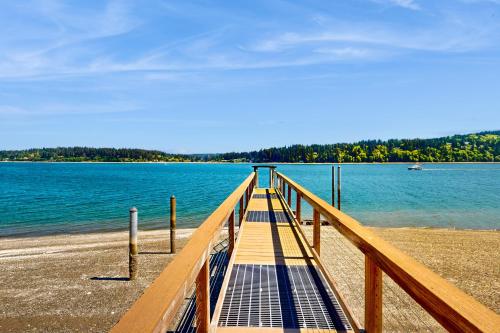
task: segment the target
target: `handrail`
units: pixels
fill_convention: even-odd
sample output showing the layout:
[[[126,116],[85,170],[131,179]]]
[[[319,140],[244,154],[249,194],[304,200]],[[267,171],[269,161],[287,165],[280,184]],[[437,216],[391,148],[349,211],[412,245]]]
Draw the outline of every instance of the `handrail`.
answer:
[[[496,332],[500,326],[500,316],[443,278],[373,233],[351,217],[335,208],[283,174],[278,172],[276,174],[283,192],[284,183],[292,188],[317,211],[328,220],[330,224],[366,255],[366,271],[380,269],[388,275],[446,329],[455,332]],[[366,285],[381,290],[381,285],[376,281],[368,281]],[[381,295],[377,295],[375,299],[382,300]],[[367,296],[370,291],[366,290]]]
[[[111,330],[111,332],[163,332],[167,330],[194,283],[204,271],[204,266],[209,258],[213,243],[218,236],[223,224],[231,217],[234,224],[234,209],[244,196],[248,200],[255,183],[255,175],[253,171],[238,187],[204,222],[193,234],[190,240],[158,277],[145,291],[143,295],[138,299]]]

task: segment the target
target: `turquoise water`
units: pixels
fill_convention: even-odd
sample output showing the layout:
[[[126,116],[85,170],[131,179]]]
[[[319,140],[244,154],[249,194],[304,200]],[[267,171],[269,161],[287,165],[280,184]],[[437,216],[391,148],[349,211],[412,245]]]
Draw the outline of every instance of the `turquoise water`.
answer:
[[[128,225],[128,209],[133,205],[139,209],[140,226],[144,229],[163,228],[168,226],[169,198],[173,193],[177,198],[179,227],[193,227],[199,225],[252,170],[249,164],[111,164],[71,163],[0,163],[0,236],[83,232],[126,229]],[[342,209],[364,224],[378,226],[420,226],[493,229],[500,229],[500,164],[426,164],[423,171],[407,171],[407,165],[375,165],[343,165],[342,170]],[[278,169],[323,198],[330,202],[331,174],[331,165],[279,165]],[[268,184],[268,172],[261,174],[260,184]],[[305,214],[311,214],[310,208],[305,207]]]

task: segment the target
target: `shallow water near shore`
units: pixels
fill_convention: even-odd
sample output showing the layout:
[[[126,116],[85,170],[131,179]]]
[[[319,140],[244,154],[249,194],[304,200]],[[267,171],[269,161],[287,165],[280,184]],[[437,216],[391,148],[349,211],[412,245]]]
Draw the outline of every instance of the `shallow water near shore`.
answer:
[[[153,163],[142,164],[44,163],[0,163],[0,236],[31,235],[118,230],[128,228],[128,209],[134,205],[139,209],[140,227],[144,229],[166,228],[168,224],[169,200],[170,195],[177,196],[178,228],[196,227],[219,205],[252,170],[250,164]],[[425,164],[423,171],[408,171],[405,164],[342,165],[342,209],[366,225],[379,226],[406,226],[487,229],[500,229],[500,164]],[[331,165],[278,165],[278,169],[327,201],[331,202]],[[268,172],[263,170],[260,176],[260,185],[268,185]],[[310,207],[304,207],[306,216],[311,213]]]

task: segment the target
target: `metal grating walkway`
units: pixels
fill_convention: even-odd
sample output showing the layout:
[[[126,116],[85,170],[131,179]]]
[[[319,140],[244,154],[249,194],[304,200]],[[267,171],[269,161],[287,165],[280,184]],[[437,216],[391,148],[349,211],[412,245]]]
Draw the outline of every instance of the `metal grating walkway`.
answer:
[[[219,319],[219,326],[267,327],[298,328],[311,328],[345,330],[350,330],[351,328],[336,299],[319,271],[312,265],[262,265],[245,264],[241,265],[234,265]]]
[[[265,222],[269,223],[284,222],[291,222],[291,219],[286,212],[280,211],[249,211],[247,214],[246,221],[249,222]]]
[[[290,209],[281,196],[272,189],[257,188],[252,195],[238,233],[238,239],[224,281],[212,323],[220,332],[251,332],[262,329],[268,332],[298,331],[331,332],[352,332],[352,327],[337,299],[315,260],[307,242],[299,231]]]
[[[254,199],[278,199],[277,195],[274,193],[268,193],[266,194],[255,194],[251,197]]]

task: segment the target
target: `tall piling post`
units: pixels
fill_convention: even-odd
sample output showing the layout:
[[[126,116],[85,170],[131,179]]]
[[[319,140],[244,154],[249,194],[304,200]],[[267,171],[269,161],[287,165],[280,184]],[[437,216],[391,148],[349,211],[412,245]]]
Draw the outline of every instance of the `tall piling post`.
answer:
[[[338,167],[337,176],[337,206],[338,210],[341,210],[341,167],[339,163]]]
[[[173,194],[170,198],[170,252],[172,253],[176,253],[176,198]]]
[[[332,165],[331,174],[331,194],[332,206],[335,207],[335,167],[336,166]]]
[[[138,244],[137,240],[138,230],[138,212],[137,208],[133,207],[130,209],[129,232],[129,280],[134,280],[137,278],[138,270]]]

